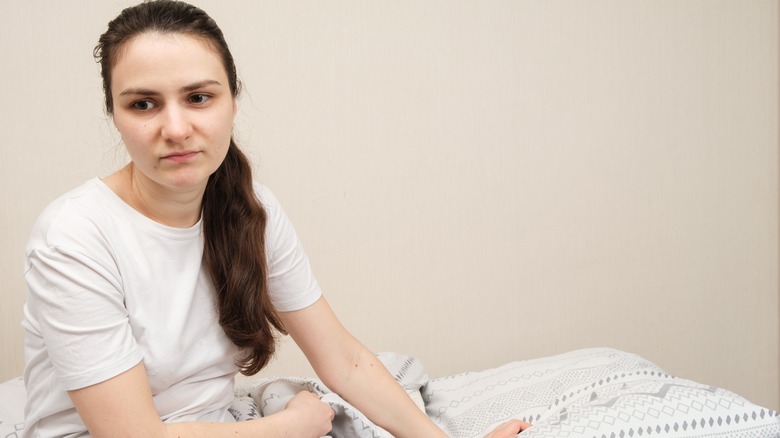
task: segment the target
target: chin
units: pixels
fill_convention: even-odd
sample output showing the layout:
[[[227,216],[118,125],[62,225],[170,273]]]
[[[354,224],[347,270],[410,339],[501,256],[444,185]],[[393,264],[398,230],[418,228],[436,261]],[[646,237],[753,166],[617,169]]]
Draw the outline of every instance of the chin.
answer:
[[[209,175],[199,175],[197,176],[191,175],[181,176],[167,180],[165,185],[170,188],[176,191],[186,191],[200,189],[204,189],[209,179]]]

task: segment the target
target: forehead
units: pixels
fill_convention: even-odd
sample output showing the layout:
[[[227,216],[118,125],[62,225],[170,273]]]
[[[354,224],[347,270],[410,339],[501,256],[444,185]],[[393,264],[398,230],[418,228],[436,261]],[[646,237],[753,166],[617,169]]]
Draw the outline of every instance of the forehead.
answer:
[[[221,57],[208,39],[180,33],[170,33],[150,32],[138,35],[124,44],[118,52],[112,70],[112,89],[129,86],[150,86],[155,85],[162,86],[195,80],[199,81],[208,79],[215,80],[227,87],[227,77]]]

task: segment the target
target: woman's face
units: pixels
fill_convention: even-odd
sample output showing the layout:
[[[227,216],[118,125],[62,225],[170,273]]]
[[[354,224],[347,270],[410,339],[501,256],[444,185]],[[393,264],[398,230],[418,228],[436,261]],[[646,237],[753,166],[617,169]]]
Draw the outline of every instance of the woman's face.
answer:
[[[142,178],[156,188],[168,192],[188,192],[194,190],[204,190],[209,177],[223,162],[229,146],[236,107],[220,57],[204,40],[184,34],[144,33],[130,40],[120,50],[117,62],[112,71],[113,120],[133,162],[134,178]]]

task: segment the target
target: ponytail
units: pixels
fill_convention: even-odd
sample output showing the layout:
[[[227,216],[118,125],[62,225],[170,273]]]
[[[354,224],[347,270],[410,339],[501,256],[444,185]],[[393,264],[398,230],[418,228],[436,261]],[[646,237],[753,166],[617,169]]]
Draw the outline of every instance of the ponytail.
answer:
[[[236,361],[244,375],[254,375],[266,365],[275,352],[276,342],[274,328],[285,335],[285,330],[270,300],[267,285],[267,266],[265,246],[265,228],[268,216],[255,195],[249,161],[232,140],[224,163],[210,176],[203,199],[203,218],[202,223],[205,240],[204,260],[211,275],[216,291],[219,322],[229,339],[237,346],[247,352]]]

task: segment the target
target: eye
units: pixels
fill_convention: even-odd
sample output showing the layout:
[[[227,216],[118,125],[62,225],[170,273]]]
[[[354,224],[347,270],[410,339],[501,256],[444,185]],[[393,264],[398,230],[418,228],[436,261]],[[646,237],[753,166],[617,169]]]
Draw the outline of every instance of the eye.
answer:
[[[189,98],[189,102],[195,104],[202,104],[207,102],[210,98],[211,97],[207,95],[202,93],[195,93],[197,94],[190,95]]]
[[[152,101],[148,100],[140,100],[132,103],[131,102],[131,107],[136,110],[141,111],[146,111],[150,110],[155,107],[155,105]]]

